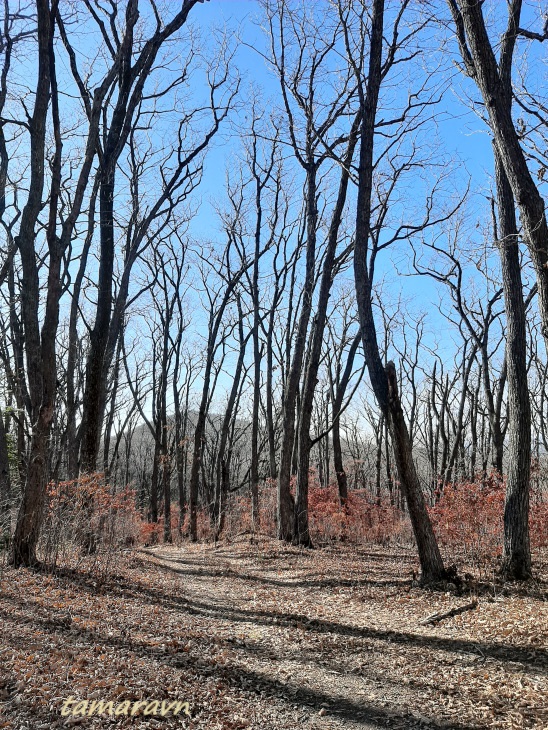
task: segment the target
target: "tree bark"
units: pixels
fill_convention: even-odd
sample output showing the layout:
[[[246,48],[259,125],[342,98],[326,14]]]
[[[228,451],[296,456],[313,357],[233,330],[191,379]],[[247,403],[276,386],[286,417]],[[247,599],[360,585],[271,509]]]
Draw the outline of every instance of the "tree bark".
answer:
[[[422,580],[426,582],[442,579],[445,574],[443,563],[428,513],[413,459],[409,435],[398,392],[395,367],[393,363],[388,363],[385,370],[380,357],[372,307],[372,288],[367,263],[368,243],[370,232],[373,174],[373,160],[376,112],[382,77],[382,60],[384,11],[384,0],[374,0],[371,24],[369,63],[366,90],[363,99],[363,117],[361,133],[357,203],[354,263],[354,274],[360,324],[366,361],[374,394],[384,416],[388,421],[400,487],[406,497],[422,569]]]
[[[356,353],[361,341],[361,333],[358,331],[351,344],[348,354],[344,371],[341,378],[335,385],[335,390],[332,401],[332,409],[333,425],[332,432],[333,458],[338,488],[340,505],[344,506],[348,497],[348,479],[344,466],[340,434],[340,417],[345,395],[351,376]],[[337,367],[337,380],[339,371]]]
[[[527,381],[526,326],[514,200],[518,205],[525,238],[536,273],[543,337],[548,344],[548,229],[544,202],[530,172],[512,117],[512,89],[511,74],[514,48],[519,31],[522,0],[513,0],[508,5],[508,24],[500,46],[500,57],[498,63],[484,21],[482,4],[468,0],[448,0],[456,26],[457,38],[467,73],[475,81],[485,103],[494,140],[500,235],[499,242],[507,323],[506,361],[508,384],[509,436],[509,460],[504,521],[504,545],[503,570],[511,578],[528,578],[531,572],[531,562],[528,525],[531,448],[530,402]]]
[[[307,233],[305,278],[303,290],[303,297],[293,355],[289,369],[283,401],[283,426],[280,464],[278,472],[277,507],[277,532],[279,540],[292,541],[295,533],[295,501],[290,490],[293,453],[295,448],[296,414],[299,386],[306,346],[306,338],[311,314],[315,267],[317,226],[318,213],[316,202],[316,181],[317,169],[313,161],[309,161],[306,182],[306,215]]]
[[[488,113],[495,144],[519,210],[525,238],[536,274],[543,336],[548,345],[548,228],[544,201],[533,179],[512,118],[511,105],[507,103],[507,96],[503,77],[506,72],[497,62],[486,28],[483,13],[483,4],[474,0],[447,0],[456,24],[457,36],[466,71],[475,82],[480,91]],[[517,37],[522,1],[513,0],[509,5],[509,22],[507,37],[514,44]],[[508,62],[511,66],[511,53]],[[501,58],[503,65],[507,61]]]
[[[7,434],[5,427],[3,414],[0,408],[0,538],[4,531],[9,532],[10,528],[11,496],[11,484]]]
[[[111,321],[113,312],[113,277],[115,250],[114,215],[115,180],[118,161],[130,134],[135,115],[143,96],[143,90],[162,44],[184,25],[192,8],[200,0],[186,0],[171,21],[158,27],[156,31],[142,46],[141,51],[135,60],[134,30],[139,18],[138,0],[129,0],[126,7],[124,35],[120,44],[118,67],[119,90],[109,127],[106,133],[101,163],[99,196],[100,208],[100,251],[97,301],[95,319],[90,336],[90,344],[86,367],[85,388],[83,402],[81,454],[81,470],[85,472],[95,472],[106,399],[106,383],[111,359],[118,336],[125,302],[123,295],[115,310],[116,318]],[[130,258],[127,265],[134,263]]]
[[[343,161],[337,198],[333,212],[327,239],[327,243],[322,270],[317,308],[312,329],[306,365],[297,435],[298,443],[298,466],[295,501],[294,542],[306,546],[311,546],[308,523],[308,487],[311,443],[310,432],[314,395],[317,382],[322,347],[327,317],[327,308],[333,280],[333,271],[341,222],[346,201],[349,179],[349,172],[356,144],[360,115],[357,116],[352,127],[349,144]]]
[[[57,197],[59,192],[61,143],[59,136],[58,116],[54,111],[56,124],[56,150],[50,199],[50,215],[47,234],[50,257],[46,308],[42,334],[39,325],[40,285],[35,245],[35,229],[41,209],[44,184],[46,123],[49,106],[52,75],[54,71],[53,41],[55,8],[50,8],[48,0],[37,0],[38,31],[38,77],[33,115],[30,124],[30,183],[27,201],[22,213],[19,234],[16,241],[21,257],[25,295],[22,299],[22,313],[25,335],[25,346],[31,405],[32,430],[29,461],[22,501],[13,538],[11,561],[16,567],[36,563],[36,552],[45,502],[47,478],[47,442],[54,414],[57,377],[56,368],[55,346],[60,288],[59,277],[61,258],[55,231]],[[56,104],[55,93],[51,94]]]
[[[233,418],[243,370],[246,348],[249,336],[245,337],[243,330],[243,315],[240,308],[239,332],[240,348],[232,385],[222,425],[217,458],[214,511],[215,533],[218,538],[224,526],[226,507],[229,485],[229,463],[230,457],[227,453],[230,431],[230,425]],[[252,502],[252,517],[253,515],[253,500]]]
[[[506,312],[506,357],[508,373],[508,458],[506,492],[504,516],[504,538],[503,569],[507,576],[514,579],[525,579],[531,576],[531,559],[529,529],[529,497],[531,454],[531,418],[527,371],[527,330],[519,254],[519,248],[513,195],[499,154],[495,149],[499,234],[498,248],[500,253]]]

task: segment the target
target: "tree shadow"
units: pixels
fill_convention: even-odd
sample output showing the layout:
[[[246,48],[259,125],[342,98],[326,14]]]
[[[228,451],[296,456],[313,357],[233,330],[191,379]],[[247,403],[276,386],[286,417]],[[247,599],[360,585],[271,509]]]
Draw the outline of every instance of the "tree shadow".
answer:
[[[337,718],[353,724],[360,724],[369,729],[390,727],[393,723],[401,730],[415,730],[427,721],[429,726],[441,730],[482,730],[486,725],[449,722],[433,717],[426,718],[396,705],[392,709],[368,702],[333,695],[319,688],[306,687],[270,677],[239,664],[199,666],[196,662],[196,657],[188,654],[162,655],[152,651],[149,645],[141,641],[130,640],[126,637],[111,636],[83,627],[73,628],[61,621],[33,616],[32,623],[37,624],[47,633],[60,635],[64,647],[73,646],[77,654],[83,654],[82,641],[91,646],[99,645],[131,652],[140,658],[147,658],[202,677],[214,677],[240,691],[283,703],[288,706],[299,704],[307,707],[316,714],[326,707],[328,717]],[[13,635],[11,644],[20,650],[25,649],[25,643]],[[25,601],[13,598],[12,602],[24,608]],[[28,709],[32,715],[36,710],[35,705],[29,704]],[[9,617],[14,620],[13,616],[0,612]],[[209,635],[208,641],[215,643]],[[40,711],[41,717],[46,716]]]
[[[200,561],[184,560],[180,558],[163,557],[163,562],[157,565],[178,574],[196,577],[233,577],[243,581],[285,588],[355,588],[372,586],[377,587],[404,587],[412,585],[412,578],[390,579],[375,579],[362,577],[350,578],[330,578],[316,577],[316,573],[286,580],[257,575],[227,567],[220,567],[215,569],[199,567],[204,564]],[[165,561],[186,567],[176,568],[167,565]],[[291,566],[280,570],[291,570]]]
[[[256,566],[248,564],[252,562],[250,555],[244,567],[236,569],[229,566],[216,569],[205,568],[203,559],[185,559],[161,552],[157,553],[142,550],[143,554],[163,561],[156,564],[162,566],[168,562],[184,566],[179,573],[201,577],[214,577],[233,576],[242,580],[261,584],[293,588],[335,588],[384,587],[403,588],[413,586],[414,575],[412,568],[415,562],[408,554],[393,554],[383,555],[364,550],[359,553],[363,558],[378,564],[379,577],[365,577],[361,574],[348,578],[325,578],[313,572],[307,574],[305,565],[277,565],[275,569],[277,573],[290,571],[294,574],[299,571],[305,574],[286,579],[253,574],[253,567],[261,571],[263,558],[257,558]],[[542,602],[548,601],[548,580],[539,577],[523,582],[508,582],[499,577],[494,582],[477,578],[466,572],[463,580],[458,580],[453,589],[456,595],[462,596],[470,593],[481,596],[503,595],[507,597],[526,597]],[[393,578],[384,576],[394,570],[390,563],[396,558],[408,561],[409,577]],[[223,559],[242,561],[242,554],[218,550]],[[446,581],[439,585],[425,585],[422,590],[437,592],[447,590]],[[279,556],[271,556],[270,560],[276,560]]]
[[[107,588],[112,592],[141,600],[145,599],[150,603],[196,615],[239,623],[251,623],[263,626],[284,626],[321,634],[332,634],[439,651],[463,653],[478,655],[484,659],[520,663],[523,671],[548,673],[548,650],[544,648],[521,647],[503,643],[468,640],[418,634],[412,632],[354,626],[334,621],[313,618],[300,614],[285,612],[282,605],[279,612],[260,609],[248,609],[201,601],[183,596],[177,597],[157,589],[152,589],[139,583],[133,583],[120,576],[110,578]],[[76,581],[81,589],[97,595],[97,589],[89,579],[77,571],[73,570],[58,574],[63,578]],[[181,572],[163,564],[164,569],[177,573]]]

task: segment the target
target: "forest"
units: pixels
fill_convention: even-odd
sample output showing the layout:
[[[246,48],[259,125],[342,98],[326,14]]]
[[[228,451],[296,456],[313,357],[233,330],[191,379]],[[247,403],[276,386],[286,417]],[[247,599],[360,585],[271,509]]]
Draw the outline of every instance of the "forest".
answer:
[[[548,656],[548,178],[547,7],[536,0],[2,0],[0,18],[0,728],[29,729],[107,724],[201,728],[547,728]]]

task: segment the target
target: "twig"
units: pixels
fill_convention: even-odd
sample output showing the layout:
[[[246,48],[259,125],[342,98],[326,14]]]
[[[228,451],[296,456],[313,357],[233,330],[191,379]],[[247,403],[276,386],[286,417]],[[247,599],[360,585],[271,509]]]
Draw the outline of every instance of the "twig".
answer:
[[[475,599],[469,603],[451,609],[447,611],[443,611],[437,612],[431,615],[419,622],[419,625],[424,625],[433,624],[445,619],[476,608],[479,602]]]

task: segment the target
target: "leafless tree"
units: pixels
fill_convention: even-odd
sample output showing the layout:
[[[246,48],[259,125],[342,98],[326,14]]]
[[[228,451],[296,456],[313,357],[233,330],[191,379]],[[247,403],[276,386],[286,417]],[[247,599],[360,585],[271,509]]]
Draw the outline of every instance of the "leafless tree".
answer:
[[[531,421],[526,362],[526,321],[518,243],[518,229],[515,210],[517,202],[525,238],[536,273],[539,302],[545,339],[548,343],[548,229],[544,201],[532,176],[512,115],[512,70],[515,47],[520,35],[532,36],[520,28],[522,0],[508,2],[508,18],[497,59],[484,21],[482,4],[466,0],[449,0],[465,72],[475,83],[485,104],[494,147],[498,225],[494,215],[495,238],[499,246],[504,291],[507,326],[507,351],[509,422],[509,464],[504,523],[504,571],[512,578],[526,578],[531,572],[529,529],[529,488],[531,453]],[[548,38],[545,33],[537,37],[541,40]]]

